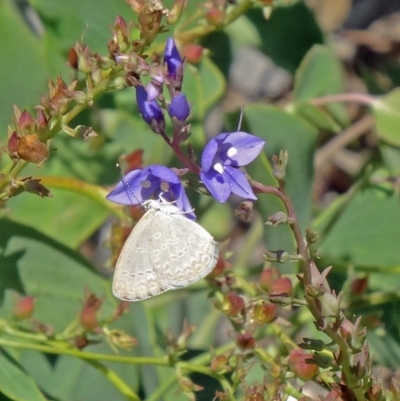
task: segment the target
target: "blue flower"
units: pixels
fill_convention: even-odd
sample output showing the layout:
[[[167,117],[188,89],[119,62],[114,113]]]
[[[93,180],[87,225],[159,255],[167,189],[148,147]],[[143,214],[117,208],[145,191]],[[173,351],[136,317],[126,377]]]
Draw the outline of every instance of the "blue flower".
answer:
[[[171,202],[184,212],[186,217],[195,221],[196,217],[184,190],[183,186],[178,176],[170,169],[164,166],[158,165],[151,165],[142,169],[135,170],[128,173],[107,196],[107,199],[116,203],[124,205],[136,205],[141,204],[145,201],[151,199],[159,200],[161,196],[166,202]]]
[[[165,122],[162,110],[161,108],[155,100],[148,100],[148,95],[146,89],[142,85],[136,86],[136,98],[138,106],[139,111],[143,118],[146,122],[152,128],[154,132],[159,133],[164,131],[165,127]]]
[[[167,66],[168,76],[171,78],[175,78],[182,74],[181,73],[183,66],[182,58],[181,57],[176,46],[175,42],[173,38],[169,37],[167,40],[165,49],[164,54],[164,62]]]
[[[204,184],[209,191],[219,202],[224,203],[232,193],[246,199],[257,199],[244,173],[238,168],[248,164],[256,158],[263,148],[265,141],[257,137],[244,132],[235,132],[233,133],[224,133],[220,134],[208,142],[203,151],[201,163],[202,170],[201,174],[201,178]]]
[[[189,115],[190,111],[190,106],[185,95],[182,93],[178,93],[172,100],[170,105],[168,109],[168,112],[171,118],[175,117],[176,118],[180,121],[185,121]]]

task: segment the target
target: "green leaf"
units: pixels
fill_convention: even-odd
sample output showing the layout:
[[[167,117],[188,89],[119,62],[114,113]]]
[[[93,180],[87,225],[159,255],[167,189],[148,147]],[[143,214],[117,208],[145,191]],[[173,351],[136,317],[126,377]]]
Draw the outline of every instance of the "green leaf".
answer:
[[[104,206],[76,193],[69,191],[50,188],[54,198],[42,198],[38,196],[26,193],[14,198],[9,201],[9,206],[12,211],[12,218],[16,222],[27,224],[70,247],[76,248],[92,234],[102,224],[109,214],[109,211]]]
[[[306,53],[316,43],[322,44],[324,41],[323,35],[310,9],[302,2],[298,2],[287,7],[278,7],[274,9],[270,18],[266,21],[261,9],[252,9],[247,14],[248,18],[252,21],[259,34],[262,41],[262,51],[278,65],[293,73],[295,72]]]
[[[295,101],[299,101],[308,100],[318,96],[335,93],[340,93],[342,90],[342,84],[343,78],[341,66],[337,57],[329,47],[320,45],[314,45],[308,52],[302,61],[295,75],[294,82],[294,97]]]
[[[334,219],[330,221],[330,229],[327,234],[317,245],[323,256],[333,261],[344,262],[348,264],[365,268],[379,266],[383,269],[400,264],[400,256],[396,242],[400,235],[400,211],[398,194],[386,191],[384,187],[378,188],[368,187],[356,193],[351,201],[343,204],[334,203],[331,207],[336,209],[338,213],[333,214]],[[319,220],[321,226],[327,223]],[[313,227],[318,231],[318,226]]]
[[[0,58],[2,61],[2,65],[0,69],[0,93],[4,94],[0,98],[0,126],[4,128],[10,121],[10,117],[13,113],[12,104],[18,104],[20,109],[27,107],[38,101],[38,92],[42,92],[46,86],[46,80],[49,75],[49,68],[45,59],[44,49],[43,45],[33,34],[28,28],[13,7],[11,1],[8,0],[0,2]]]
[[[32,0],[30,3],[38,12],[41,16],[47,30],[51,31],[54,36],[56,36],[60,47],[63,52],[67,52],[76,40],[82,40],[94,50],[103,54],[107,52],[106,45],[107,41],[111,36],[110,26],[113,26],[117,15],[129,16],[133,12],[126,2],[121,1],[101,2],[94,0],[71,0],[67,2],[60,2],[49,0]]]
[[[187,96],[189,102],[194,102],[192,112],[195,118],[199,120],[203,119],[207,111],[224,93],[226,84],[223,76],[219,70],[211,60],[207,57],[203,57],[201,63],[195,66],[191,65],[186,65],[184,85],[183,89]]]
[[[25,351],[22,356],[22,363],[26,370],[49,396],[62,400],[75,399],[79,399],[83,401],[95,401],[101,399],[107,400],[124,401],[126,400],[125,396],[110,382],[109,382],[101,372],[83,360],[68,356],[59,356],[51,363],[49,359],[43,354],[33,351]],[[138,389],[138,367],[134,365],[121,364],[115,363],[103,363],[120,376],[132,389]],[[92,352],[110,355],[115,353],[109,346],[102,344],[87,347],[85,352]],[[123,351],[122,354],[129,354]]]
[[[400,89],[395,89],[388,94],[377,98],[372,103],[372,109],[376,119],[377,130],[379,137],[386,142],[395,146],[400,146]]]
[[[56,331],[63,330],[78,314],[82,307],[82,300],[87,289],[108,301],[103,304],[102,309],[103,313],[110,313],[116,302],[112,297],[110,291],[110,284],[93,271],[90,266],[80,254],[64,246],[50,238],[29,227],[4,219],[0,219],[0,278],[9,277],[6,281],[0,280],[0,295],[4,293],[5,289],[10,288],[36,297],[34,317],[39,320],[53,325]]]
[[[343,80],[342,67],[337,57],[330,47],[319,45],[314,45],[305,56],[296,72],[294,82],[294,98],[295,108],[304,115],[304,106],[299,111],[297,104],[301,105],[306,101],[318,97],[342,92]],[[314,120],[322,128],[332,128],[338,132],[338,121],[342,125],[348,125],[348,119],[344,105],[339,103],[326,106],[325,116],[316,108],[311,114],[309,109],[307,114],[319,120]],[[323,117],[323,121],[318,121]]]
[[[38,388],[32,378],[27,375],[14,360],[6,356],[4,352],[0,352],[0,392],[6,395],[10,399],[14,401],[45,401],[46,399],[42,393]]]
[[[298,116],[304,119],[309,123],[313,125],[317,128],[334,132],[339,133],[342,129],[342,125],[338,124],[328,111],[315,107],[309,103],[303,102],[298,103],[293,103],[293,113]]]

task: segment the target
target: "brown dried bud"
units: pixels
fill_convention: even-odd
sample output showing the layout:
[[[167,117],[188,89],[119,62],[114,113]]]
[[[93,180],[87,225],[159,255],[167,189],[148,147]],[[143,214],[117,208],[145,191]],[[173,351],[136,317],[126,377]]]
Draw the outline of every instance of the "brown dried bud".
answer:
[[[234,213],[235,217],[237,217],[243,221],[247,222],[250,216],[253,209],[253,202],[249,201],[244,201],[235,209]]]
[[[36,194],[42,197],[42,198],[47,197],[53,197],[53,196],[50,191],[41,184],[40,183],[41,180],[39,179],[25,178],[27,179],[22,180],[23,184],[23,187],[25,191]]]
[[[32,296],[27,296],[22,298],[18,299],[14,307],[14,316],[18,319],[29,319],[32,315],[34,311],[35,303],[35,298]]]
[[[75,347],[81,350],[90,344],[89,340],[87,339],[85,335],[81,335],[74,337],[74,339],[73,339]]]
[[[112,320],[116,320],[121,317],[126,313],[129,311],[130,302],[126,301],[120,301],[113,313],[113,315]]]
[[[217,355],[219,356],[214,356],[211,362],[210,366],[212,371],[216,373],[225,373],[232,369],[227,365],[228,361],[228,357],[224,355]]]
[[[47,159],[48,155],[48,149],[46,145],[39,140],[37,134],[32,134],[22,137],[18,137],[17,152],[19,157],[24,160],[38,164],[43,162]]]
[[[175,0],[173,5],[169,12],[168,12],[166,20],[167,24],[173,25],[174,24],[178,21],[183,11],[187,4],[187,0]]]

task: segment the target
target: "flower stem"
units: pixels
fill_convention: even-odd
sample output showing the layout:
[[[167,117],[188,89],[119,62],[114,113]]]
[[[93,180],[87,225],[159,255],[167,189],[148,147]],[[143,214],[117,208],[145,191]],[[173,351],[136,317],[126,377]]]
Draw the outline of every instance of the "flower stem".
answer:
[[[309,310],[315,319],[317,323],[323,322],[325,317],[322,315],[320,310],[317,306],[316,299],[307,294],[307,288],[312,282],[310,266],[311,261],[309,258],[308,249],[297,219],[293,205],[288,195],[282,189],[271,186],[266,186],[251,179],[251,185],[257,193],[273,194],[281,200],[285,207],[291,222],[290,225],[296,241],[298,249],[298,253],[301,257],[300,261],[303,273],[303,284],[305,291],[305,297],[307,304]],[[325,324],[320,330],[324,332],[339,347],[341,356],[340,361],[342,367],[343,375],[346,381],[346,384],[353,393],[357,401],[365,401],[364,390],[361,381],[352,373],[351,364],[351,357],[349,348],[340,334],[329,324]]]

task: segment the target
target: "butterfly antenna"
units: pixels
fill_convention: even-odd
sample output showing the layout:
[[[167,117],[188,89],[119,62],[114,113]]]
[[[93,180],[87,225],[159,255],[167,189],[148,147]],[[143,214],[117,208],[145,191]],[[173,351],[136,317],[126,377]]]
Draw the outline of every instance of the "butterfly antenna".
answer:
[[[134,205],[134,204],[130,195],[132,195],[133,198],[135,198],[138,204],[142,204],[141,203],[137,197],[135,195],[132,189],[123,172],[119,163],[117,163],[116,166],[120,173],[122,181],[124,185],[126,193],[132,205]]]
[[[241,129],[242,122],[243,120],[244,110],[244,106],[241,106],[241,110],[239,118],[238,129],[239,132]]]

